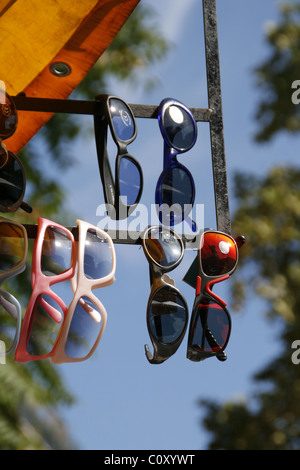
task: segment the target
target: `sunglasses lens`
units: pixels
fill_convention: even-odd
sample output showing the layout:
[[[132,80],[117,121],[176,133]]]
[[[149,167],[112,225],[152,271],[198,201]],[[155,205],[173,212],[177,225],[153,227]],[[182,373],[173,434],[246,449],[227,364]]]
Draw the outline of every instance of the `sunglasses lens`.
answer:
[[[22,168],[17,158],[9,151],[5,164],[0,166],[0,204],[8,209],[13,205],[17,203],[21,198],[23,194],[25,182],[23,173]]]
[[[189,149],[193,144],[195,139],[196,131],[193,119],[184,109],[176,105],[170,105],[165,111],[162,124],[164,129],[165,134],[171,146],[179,150],[185,151]]]
[[[121,200],[124,204],[128,205],[132,205],[136,203],[140,191],[141,183],[141,175],[139,170],[135,163],[130,159],[124,157],[120,160],[119,173],[119,188]]]
[[[223,234],[215,232],[205,232],[202,238],[201,255],[201,261],[203,272],[208,276],[216,276],[225,275],[232,271],[235,267],[237,262],[237,247],[232,238]]]
[[[3,341],[5,345],[5,351],[7,352],[12,346],[16,335],[18,320],[19,315],[17,306],[7,297],[3,291],[1,291],[0,298],[0,341]]]
[[[147,234],[147,236],[144,241],[144,245],[149,255],[155,262],[161,266],[165,267],[169,267],[175,264],[180,258],[182,254],[182,246],[178,238],[175,237],[174,234],[160,227],[151,229]]]
[[[80,298],[75,308],[69,330],[65,348],[66,355],[71,358],[83,358],[89,354],[95,344],[100,332],[102,324],[102,316],[99,309],[93,301],[85,296]]]
[[[10,97],[6,94],[4,90],[0,88],[0,138],[5,139],[12,135],[16,129],[17,123],[17,114],[16,109]]]
[[[53,320],[49,313],[52,309],[56,310],[63,320],[63,312],[59,305],[48,295],[43,294],[38,297],[32,310],[33,314],[32,329],[31,327],[29,342],[27,348],[29,354],[38,356],[48,354],[52,351],[60,328],[60,324]]]
[[[58,275],[71,268],[72,263],[72,242],[67,232],[57,227],[52,226],[48,226],[45,232],[42,249],[41,265],[42,273],[48,276]]]
[[[0,225],[0,273],[4,272],[10,269],[15,267],[23,260],[25,253],[25,244],[24,235],[21,229],[15,225],[10,223],[2,222]]]
[[[198,309],[193,328],[194,333],[192,342],[192,346],[195,351],[200,351],[217,353],[219,351],[224,348],[229,338],[230,330],[230,320],[225,310],[218,304],[211,300],[208,300],[198,305]]]
[[[187,310],[186,305],[181,295],[170,287],[170,288],[166,286],[157,291],[152,298],[149,305],[148,316],[149,325],[152,333],[159,342],[167,344],[176,341],[183,332],[185,328],[187,317]]]
[[[178,167],[168,169],[161,183],[161,204],[166,205],[166,209],[163,208],[163,213],[164,217],[168,217],[170,219],[171,214],[176,217],[177,216],[183,217],[183,215],[188,209],[190,210],[193,203],[194,194],[193,183],[189,174],[189,173],[182,168]]]
[[[110,98],[109,103],[109,107],[111,118],[115,133],[118,139],[122,141],[126,141],[131,139],[134,135],[135,131],[135,126],[134,119],[132,113],[129,108],[125,103],[118,99],[114,98]]]
[[[100,279],[110,274],[112,270],[113,264],[113,258],[112,249],[107,239],[98,231],[93,229],[88,229],[86,236],[85,246],[84,261],[84,273],[88,279]]]

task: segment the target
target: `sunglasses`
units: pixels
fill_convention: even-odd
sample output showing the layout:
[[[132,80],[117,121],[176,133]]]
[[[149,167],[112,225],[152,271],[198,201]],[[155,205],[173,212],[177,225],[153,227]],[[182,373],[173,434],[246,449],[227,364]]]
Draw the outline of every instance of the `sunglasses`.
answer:
[[[155,195],[156,206],[159,213],[159,221],[165,225],[173,226],[185,220],[189,223],[194,233],[197,228],[195,222],[191,220],[188,216],[193,206],[195,198],[195,186],[193,178],[189,170],[177,161],[177,155],[189,151],[194,145],[197,138],[197,128],[195,120],[192,114],[188,108],[180,102],[170,98],[162,100],[158,109],[158,120],[161,133],[164,140],[164,159],[163,170],[158,180]]]
[[[52,363],[59,364],[69,362],[76,362],[83,361],[92,355],[99,343],[104,332],[107,320],[107,313],[103,305],[91,290],[108,286],[112,284],[115,280],[116,258],[114,246],[111,238],[107,233],[86,222],[78,220],[79,234],[77,261],[77,272],[71,280],[72,287],[74,294],[73,298],[63,322],[51,360]]]
[[[15,212],[19,207],[29,213],[33,212],[31,206],[24,202],[23,199],[26,187],[26,180],[24,168],[19,158],[11,152],[7,151],[2,141],[13,135],[17,127],[18,119],[17,110],[12,100],[2,87],[0,81],[0,212]]]
[[[238,247],[236,241],[229,235],[219,231],[207,230],[202,233],[200,239],[200,247],[198,253],[198,273],[196,285],[196,297],[194,303],[191,319],[188,339],[187,358],[193,361],[200,361],[210,357],[215,356],[223,362],[227,357],[224,351],[228,343],[231,331],[231,318],[224,301],[212,291],[213,285],[217,283],[229,278],[236,268],[238,261]]]
[[[37,237],[34,241],[33,250],[31,272],[32,293],[26,311],[21,329],[19,342],[15,354],[15,362],[25,362],[40,359],[44,359],[51,356],[62,319],[67,313],[67,308],[64,302],[51,288],[54,284],[69,280],[74,276],[76,265],[76,248],[73,234],[66,228],[52,221],[42,218],[38,218]]]
[[[98,95],[96,98],[94,118],[95,136],[96,145],[99,168],[108,215],[115,220],[119,220],[127,218],[134,210],[140,200],[143,188],[143,176],[141,167],[137,160],[127,152],[127,146],[135,140],[137,133],[136,122],[132,111],[126,102],[117,97],[108,95]],[[115,177],[114,179],[108,157],[107,144],[107,129],[109,126],[112,137],[118,149],[117,156],[115,162]]]
[[[8,279],[17,275],[25,270],[28,245],[27,233],[24,227],[20,224],[14,221],[10,221],[0,217],[0,285]],[[19,302],[12,294],[1,288],[0,289],[0,340],[5,342],[6,350],[0,353],[0,357],[12,353],[15,349],[19,339],[21,324],[21,307]]]
[[[176,233],[170,229],[159,226],[154,226],[145,230],[143,237],[143,246],[144,252],[149,263],[151,287],[147,308],[147,325],[150,338],[154,348],[154,354],[151,353],[148,345],[145,345],[145,351],[148,361],[153,364],[158,364],[163,362],[175,353],[179,347],[186,331],[188,319],[188,307],[186,302],[179,290],[175,287],[175,283],[166,273],[172,270],[181,262],[184,253],[184,249],[182,241]]]

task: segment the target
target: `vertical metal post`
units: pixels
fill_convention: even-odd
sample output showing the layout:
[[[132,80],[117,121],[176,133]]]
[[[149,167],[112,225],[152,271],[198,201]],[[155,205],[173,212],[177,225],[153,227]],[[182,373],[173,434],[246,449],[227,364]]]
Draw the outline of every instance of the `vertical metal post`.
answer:
[[[220,71],[219,51],[217,21],[216,0],[203,0],[203,12],[205,40],[206,63],[208,96],[208,106],[212,111],[210,121],[210,131],[213,173],[217,224],[217,229],[227,233],[231,233],[231,227],[228,192],[225,150],[224,139],[222,101]]]

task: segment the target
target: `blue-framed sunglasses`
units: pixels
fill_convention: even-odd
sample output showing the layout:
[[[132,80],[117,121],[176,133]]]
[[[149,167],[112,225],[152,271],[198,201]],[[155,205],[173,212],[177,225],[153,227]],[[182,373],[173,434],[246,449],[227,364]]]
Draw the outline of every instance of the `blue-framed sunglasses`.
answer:
[[[164,163],[163,170],[157,182],[155,197],[156,206],[159,213],[159,221],[165,225],[172,226],[185,220],[189,222],[193,231],[197,230],[196,223],[189,218],[188,216],[193,206],[195,198],[195,185],[192,175],[188,169],[177,160],[177,155],[189,151],[194,145],[197,138],[197,126],[194,118],[190,110],[183,104],[177,100],[171,98],[167,98],[161,101],[158,110],[158,119],[160,130],[164,140]]]

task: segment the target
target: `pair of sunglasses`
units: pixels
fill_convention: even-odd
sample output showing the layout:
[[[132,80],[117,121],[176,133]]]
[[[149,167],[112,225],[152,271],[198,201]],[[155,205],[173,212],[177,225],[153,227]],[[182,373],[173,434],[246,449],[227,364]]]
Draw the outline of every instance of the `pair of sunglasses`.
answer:
[[[225,350],[229,340],[231,331],[231,318],[226,306],[226,302],[214,293],[212,289],[215,284],[227,279],[236,270],[239,255],[237,242],[233,237],[220,231],[210,230],[206,230],[201,234],[197,260],[198,264],[198,273],[196,281],[196,295],[192,312],[188,339],[187,358],[193,361],[200,361],[210,357],[215,356],[223,362],[227,358]]]
[[[145,345],[145,351],[148,361],[153,364],[159,364],[163,362],[175,353],[179,347],[184,337],[188,321],[188,307],[185,298],[175,286],[174,280],[169,277],[166,273],[174,269],[181,262],[184,252],[184,247],[182,241],[174,231],[165,227],[159,226],[154,226],[145,230],[143,237],[143,246],[144,252],[149,263],[151,287],[147,308],[147,325],[150,338],[154,348],[154,354],[151,353],[148,345]]]
[[[0,285],[8,279],[17,275],[24,271],[26,266],[26,260],[28,248],[27,232],[23,226],[15,221],[11,221],[1,217],[0,220]],[[19,302],[12,294],[1,288],[0,289],[0,340],[5,343],[5,351],[0,351],[0,358],[15,351],[19,339],[21,324],[21,307]]]
[[[19,158],[11,152],[7,151],[2,141],[12,136],[17,129],[18,119],[17,110],[13,101],[10,97],[0,85],[0,211],[5,213],[16,211],[19,207],[28,213],[32,212],[31,206],[23,201],[23,199],[26,187],[26,180],[24,168]]]
[[[107,95],[96,95],[94,119],[95,137],[99,168],[107,211],[111,219],[116,220],[126,219],[134,210],[140,200],[143,188],[143,176],[141,167],[137,160],[127,152],[127,146],[135,140],[137,133],[137,129],[135,119],[132,111],[127,103],[118,97]],[[111,135],[118,149],[115,164],[115,177],[113,177],[108,155],[107,146],[107,132],[109,126]]]
[[[15,362],[24,362],[51,358],[51,363],[77,362],[86,360],[93,354],[103,334],[106,325],[107,315],[105,308],[91,290],[113,284],[116,264],[114,247],[111,238],[103,231],[81,220],[77,220],[79,237],[77,244],[73,235],[67,228],[46,219],[39,218],[37,237],[34,243],[31,277],[32,285],[32,292],[22,325],[19,342],[15,354]],[[68,308],[59,295],[55,293],[52,286],[70,279],[73,292],[73,298]]]
[[[195,196],[195,184],[192,175],[188,169],[177,160],[177,156],[191,149],[195,144],[197,137],[197,126],[194,118],[191,112],[185,105],[178,101],[170,98],[165,98],[160,104],[158,110],[158,120],[161,133],[164,140],[164,155],[163,170],[156,185],[155,200],[160,222],[171,227],[185,220],[190,223],[193,233],[197,230],[196,223],[189,218],[189,214],[194,204]]]

